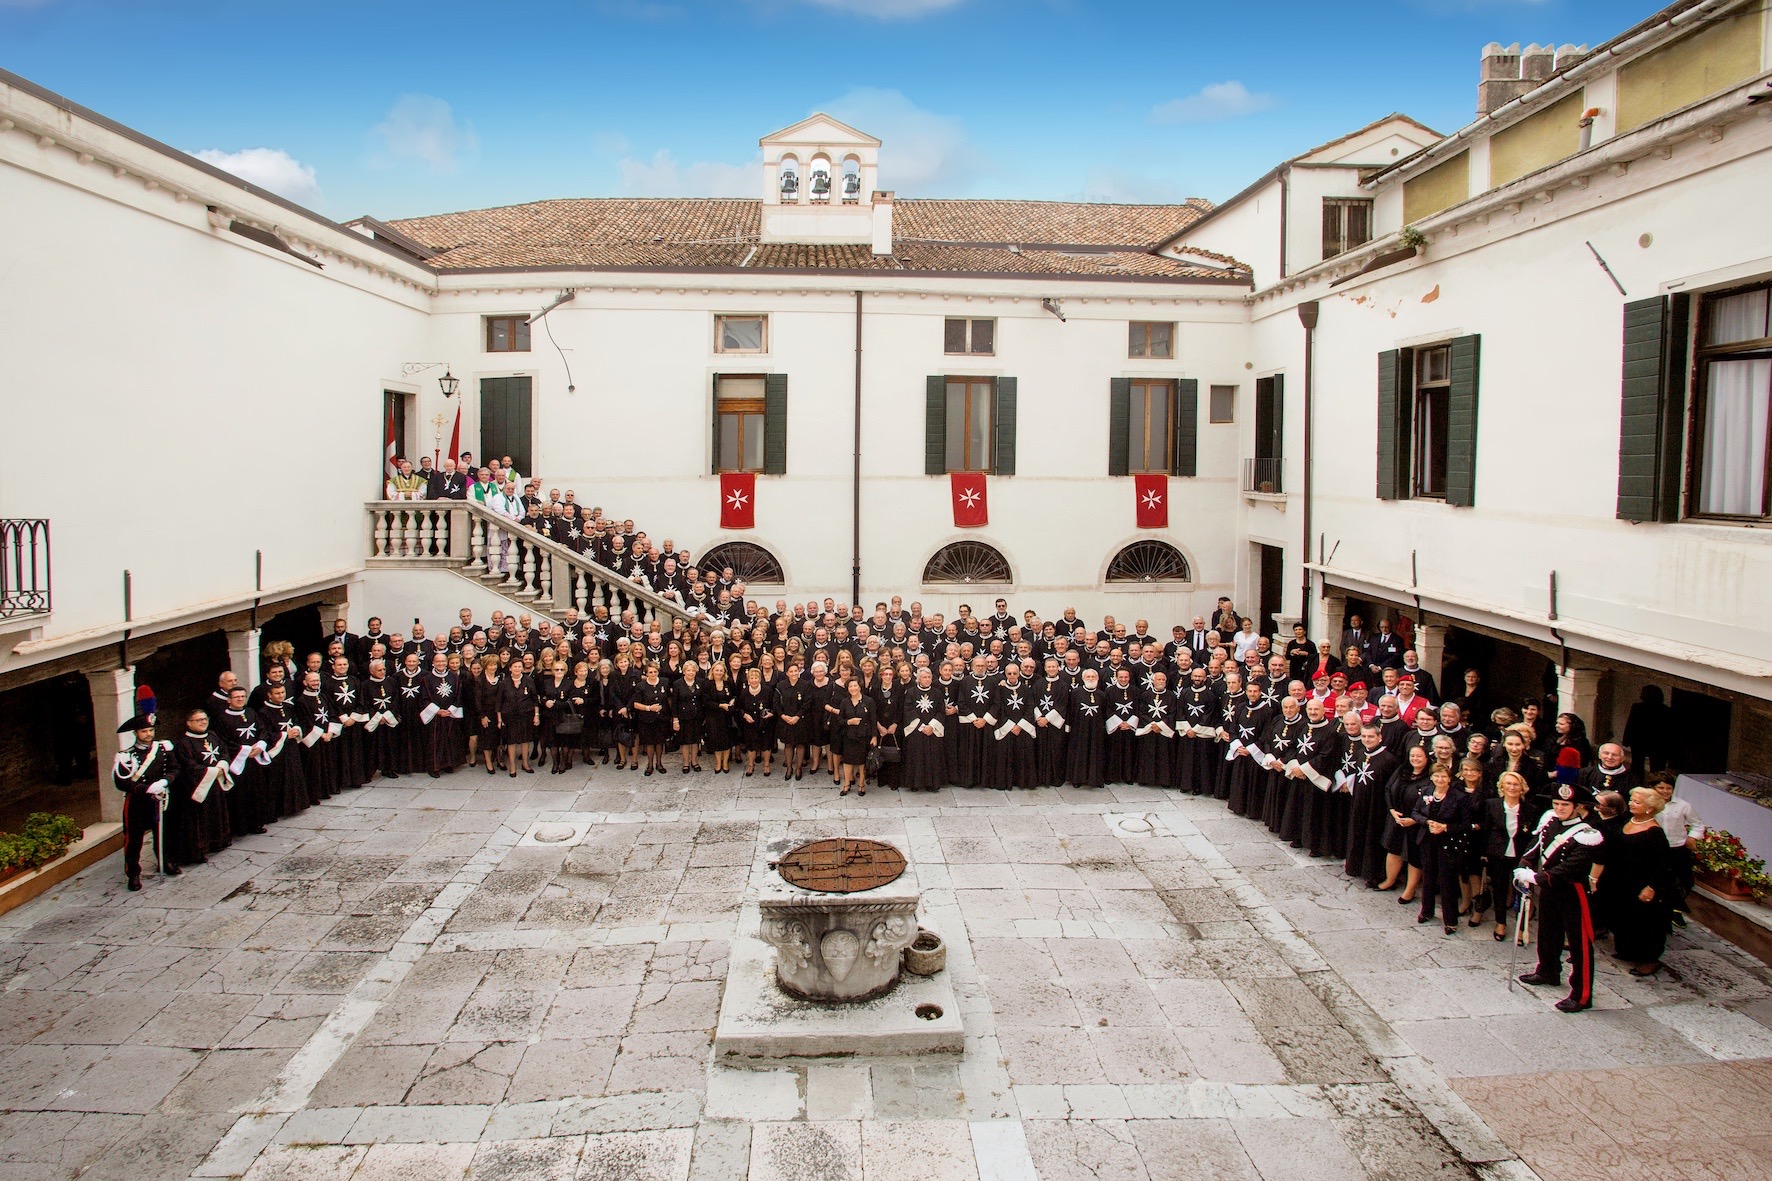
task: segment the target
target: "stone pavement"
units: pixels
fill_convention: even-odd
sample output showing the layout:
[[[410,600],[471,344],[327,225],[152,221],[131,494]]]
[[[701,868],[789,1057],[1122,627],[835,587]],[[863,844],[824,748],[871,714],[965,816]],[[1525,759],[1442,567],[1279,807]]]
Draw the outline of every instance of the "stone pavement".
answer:
[[[0,1181],[78,1178],[419,1179],[714,1179],[1309,1178],[1762,1177],[1772,1173],[1772,973],[1699,930],[1679,937],[1667,959],[1680,978],[1634,981],[1604,959],[1594,1012],[1558,1015],[1550,991],[1507,987],[1506,950],[1482,929],[1447,938],[1396,906],[1209,801],[1136,787],[838,797],[823,781],[617,773],[602,768],[565,775],[411,777],[349,793],[137,895],[124,892],[117,858],[0,919]],[[838,834],[900,843],[924,892],[924,921],[944,933],[968,1035],[966,1054],[730,1067],[712,1063],[711,1043],[739,902],[770,859],[801,840]],[[565,848],[522,840],[533,822],[564,815],[597,822],[584,842]]]

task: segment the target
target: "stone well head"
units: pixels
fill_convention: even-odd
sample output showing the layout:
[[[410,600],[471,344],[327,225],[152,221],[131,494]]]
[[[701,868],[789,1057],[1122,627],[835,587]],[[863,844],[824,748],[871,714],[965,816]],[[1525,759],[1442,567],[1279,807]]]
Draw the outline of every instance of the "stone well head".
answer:
[[[761,937],[777,949],[777,982],[786,993],[806,999],[834,1003],[859,1002],[883,995],[898,983],[902,949],[916,938],[919,893],[898,883],[907,865],[901,851],[882,842],[840,838],[813,842],[790,851],[775,864],[779,878],[760,897]]]

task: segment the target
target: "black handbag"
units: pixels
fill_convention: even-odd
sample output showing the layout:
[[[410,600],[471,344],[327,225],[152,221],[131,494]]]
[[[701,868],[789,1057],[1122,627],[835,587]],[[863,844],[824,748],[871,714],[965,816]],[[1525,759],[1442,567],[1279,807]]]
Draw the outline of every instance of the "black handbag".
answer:
[[[876,752],[879,756],[880,762],[884,765],[892,765],[901,763],[902,751],[896,746],[884,746],[876,748]]]
[[[581,735],[583,728],[583,720],[581,716],[575,713],[568,713],[556,723],[554,733],[558,736],[564,736],[568,737]]]
[[[878,773],[883,763],[883,755],[881,750],[876,747],[870,749],[866,757],[865,766],[867,773],[871,775]]]

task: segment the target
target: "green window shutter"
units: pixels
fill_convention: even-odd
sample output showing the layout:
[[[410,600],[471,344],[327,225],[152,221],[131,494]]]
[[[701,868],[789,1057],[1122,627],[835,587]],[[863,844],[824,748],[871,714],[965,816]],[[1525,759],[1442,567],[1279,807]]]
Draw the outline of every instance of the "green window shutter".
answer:
[[[720,470],[720,421],[718,389],[719,385],[718,376],[712,381],[711,406],[712,430],[712,443],[710,455],[710,469],[713,474],[718,474]]]
[[[1623,356],[1617,518],[1640,522],[1679,519],[1681,438],[1684,410],[1685,349],[1690,301],[1685,296],[1628,302],[1623,309]]]
[[[1408,454],[1400,429],[1404,405],[1407,401],[1407,383],[1404,369],[1408,355],[1408,350],[1388,350],[1378,355],[1377,440],[1377,497],[1382,500],[1397,500],[1402,494],[1402,463]]]
[[[1447,483],[1446,500],[1449,505],[1468,507],[1474,505],[1475,463],[1478,427],[1479,357],[1480,335],[1470,335],[1453,339],[1450,343],[1450,385],[1448,401]]]
[[[925,474],[930,475],[941,475],[947,473],[946,454],[946,427],[947,379],[943,376],[928,376],[926,380],[926,435]]]
[[[781,475],[787,472],[787,374],[768,374],[765,379],[764,445],[763,468],[764,474]]]
[[[1129,474],[1129,428],[1131,379],[1122,378],[1110,379],[1108,476],[1123,476]]]
[[[1177,383],[1175,404],[1173,408],[1173,435],[1171,453],[1171,475],[1181,477],[1196,476],[1197,457],[1198,380],[1184,379]]]
[[[997,378],[994,405],[993,439],[994,451],[993,473],[997,475],[1016,475],[1016,443],[1017,379],[1013,377]]]

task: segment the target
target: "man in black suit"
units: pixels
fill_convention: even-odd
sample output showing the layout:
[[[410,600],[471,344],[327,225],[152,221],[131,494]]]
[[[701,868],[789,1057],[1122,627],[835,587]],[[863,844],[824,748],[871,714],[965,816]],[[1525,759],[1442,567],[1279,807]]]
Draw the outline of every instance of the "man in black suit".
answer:
[[[1403,645],[1401,639],[1392,632],[1390,622],[1381,618],[1378,633],[1370,637],[1365,647],[1365,652],[1368,662],[1381,668],[1387,667],[1400,668],[1402,664]]]
[[[1366,628],[1362,616],[1355,614],[1348,617],[1346,628],[1342,631],[1339,650],[1344,652],[1350,647],[1358,647],[1364,652],[1373,634]]]

